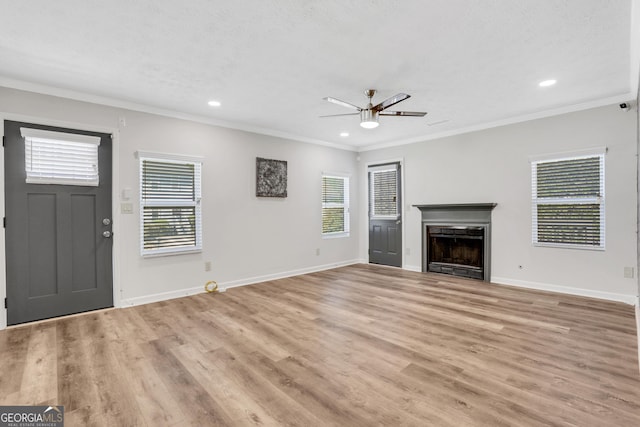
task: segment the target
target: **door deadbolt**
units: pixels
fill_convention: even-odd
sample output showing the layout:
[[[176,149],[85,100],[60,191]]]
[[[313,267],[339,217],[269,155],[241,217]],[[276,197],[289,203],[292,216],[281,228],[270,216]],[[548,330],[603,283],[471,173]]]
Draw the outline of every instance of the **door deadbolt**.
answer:
[[[102,221],[103,225],[107,226],[111,224],[111,220],[108,218],[104,218]]]

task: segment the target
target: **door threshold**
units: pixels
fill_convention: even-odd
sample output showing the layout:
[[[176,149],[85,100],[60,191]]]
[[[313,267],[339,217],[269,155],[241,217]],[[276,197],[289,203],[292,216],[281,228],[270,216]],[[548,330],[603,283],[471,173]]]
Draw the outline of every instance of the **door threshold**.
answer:
[[[57,321],[62,319],[66,319],[85,315],[98,313],[110,311],[115,309],[115,307],[108,307],[105,308],[76,313],[55,317],[44,319],[31,321],[14,325],[8,325],[5,329],[13,329],[22,327],[33,326]]]
[[[384,267],[395,269],[399,269],[404,270],[403,267],[394,266],[383,264],[381,264],[369,262],[366,264],[370,265]]]

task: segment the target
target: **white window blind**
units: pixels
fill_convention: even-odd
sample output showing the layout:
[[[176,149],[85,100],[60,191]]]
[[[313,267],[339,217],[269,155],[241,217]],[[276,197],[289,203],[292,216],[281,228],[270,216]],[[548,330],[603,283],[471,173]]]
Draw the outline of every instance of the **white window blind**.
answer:
[[[160,159],[140,156],[140,162],[141,252],[142,256],[166,255],[197,251],[202,250],[201,180],[201,162],[196,161],[172,160],[164,157]]]
[[[349,235],[349,178],[344,176],[325,175],[322,176],[322,235],[329,236],[340,237]]]
[[[370,208],[372,217],[383,218],[397,218],[398,214],[398,172],[397,165],[389,165],[373,167],[369,169],[370,177]]]
[[[99,186],[98,149],[101,141],[99,137],[50,131],[28,128],[21,128],[21,134],[25,140],[25,162],[26,182],[30,184],[49,184],[87,186]]]
[[[533,243],[537,245],[582,248],[605,249],[604,150],[601,154],[593,154],[532,162],[532,225]]]

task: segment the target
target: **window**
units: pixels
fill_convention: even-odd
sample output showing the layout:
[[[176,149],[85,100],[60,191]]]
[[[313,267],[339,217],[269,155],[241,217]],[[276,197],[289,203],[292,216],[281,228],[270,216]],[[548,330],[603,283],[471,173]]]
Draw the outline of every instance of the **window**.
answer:
[[[187,252],[200,251],[202,247],[201,184],[201,162],[177,156],[145,154],[139,153],[140,167],[140,187],[141,255],[146,256],[177,254]]]
[[[349,177],[323,174],[322,179],[322,233],[324,237],[343,237],[349,235]]]
[[[592,153],[557,158],[532,161],[532,215],[533,243],[537,245],[581,248],[604,249],[605,236],[604,159],[605,149],[600,149]]]
[[[388,218],[397,219],[399,210],[398,201],[398,164],[388,164],[390,165],[374,166],[369,168],[370,178],[369,176],[370,190],[370,209],[371,217],[380,218]]]
[[[25,141],[25,161],[26,183],[33,184],[49,184],[87,186],[99,186],[98,151],[100,143],[100,137],[28,128],[21,128],[21,134]]]

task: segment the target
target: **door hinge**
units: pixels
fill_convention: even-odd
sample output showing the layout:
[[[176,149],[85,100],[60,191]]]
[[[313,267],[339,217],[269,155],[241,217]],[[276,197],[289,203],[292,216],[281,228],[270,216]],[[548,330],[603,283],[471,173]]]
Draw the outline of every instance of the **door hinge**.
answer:
[[[4,306],[6,310],[8,307],[7,298],[5,298],[4,301]]]
[[[3,217],[3,228],[6,228],[6,217]]]
[[[3,136],[2,139],[2,145],[4,148],[5,144],[5,136]]]

